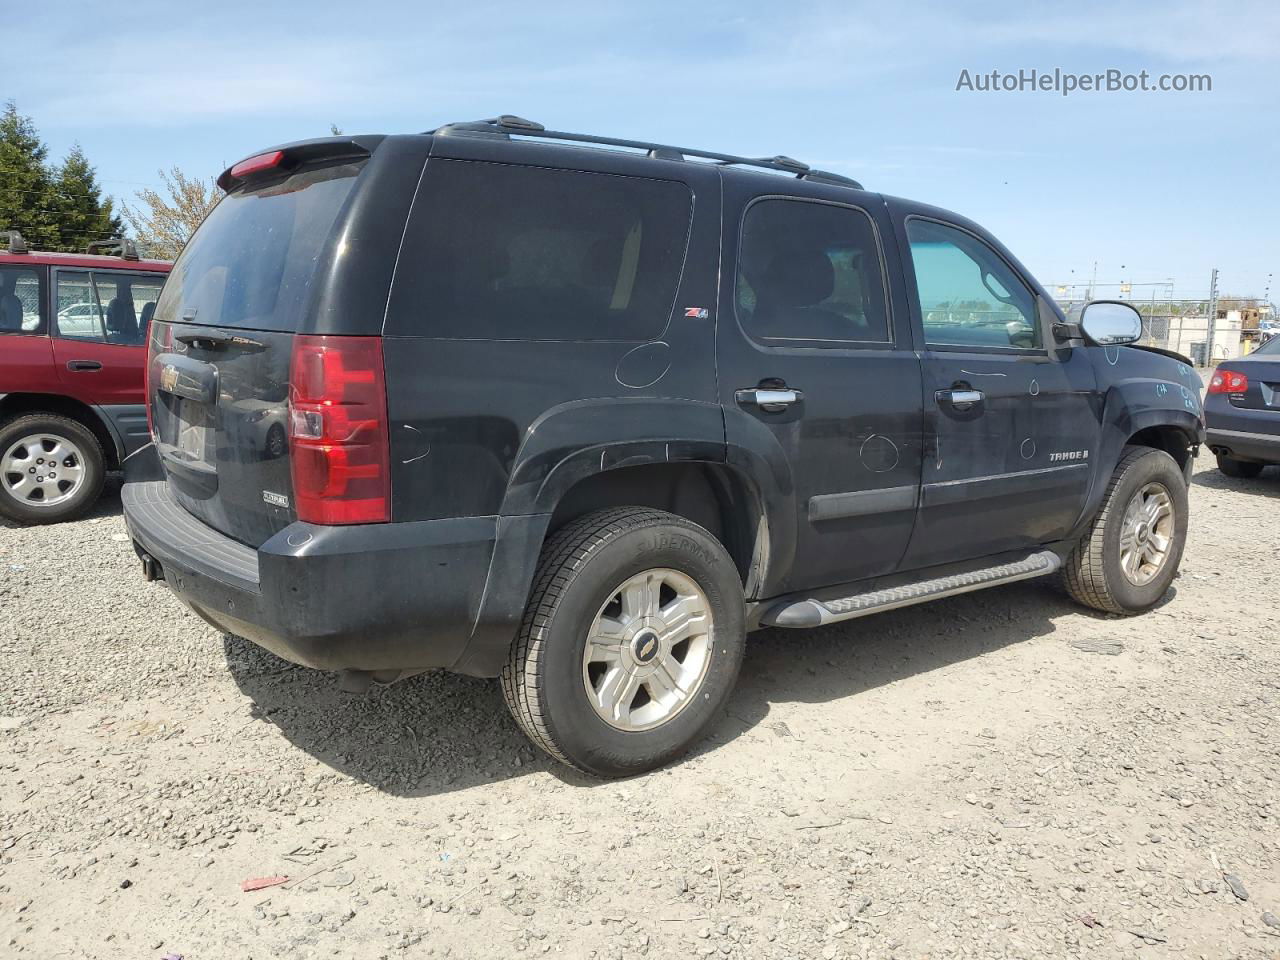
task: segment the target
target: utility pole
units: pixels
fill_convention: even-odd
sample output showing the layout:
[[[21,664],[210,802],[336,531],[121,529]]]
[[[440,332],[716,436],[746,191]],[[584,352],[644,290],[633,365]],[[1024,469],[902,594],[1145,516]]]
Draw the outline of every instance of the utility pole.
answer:
[[[1208,308],[1205,367],[1213,367],[1213,350],[1216,324],[1218,268],[1212,268]]]
[[[1155,329],[1157,284],[1152,283],[1151,296],[1149,311],[1145,326],[1145,331],[1148,341],[1153,340],[1152,334]],[[1160,345],[1167,348],[1168,344],[1168,328],[1166,323],[1164,342]]]

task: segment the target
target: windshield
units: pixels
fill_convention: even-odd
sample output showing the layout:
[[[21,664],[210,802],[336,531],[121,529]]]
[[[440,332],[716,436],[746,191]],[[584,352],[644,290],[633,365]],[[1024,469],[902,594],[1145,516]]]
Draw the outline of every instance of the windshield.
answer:
[[[155,311],[155,319],[251,329],[295,331],[320,253],[364,163],[354,163],[301,170],[280,181],[229,193],[205,219],[176,262]]]

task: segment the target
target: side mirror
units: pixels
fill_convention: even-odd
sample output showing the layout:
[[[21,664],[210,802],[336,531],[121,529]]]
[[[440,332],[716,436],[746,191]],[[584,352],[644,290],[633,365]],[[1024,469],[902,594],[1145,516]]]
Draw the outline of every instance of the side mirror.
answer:
[[[1100,346],[1109,346],[1133,343],[1141,338],[1143,331],[1142,316],[1131,304],[1121,301],[1108,301],[1098,300],[1087,303],[1081,314],[1080,325],[1081,331],[1088,342]]]

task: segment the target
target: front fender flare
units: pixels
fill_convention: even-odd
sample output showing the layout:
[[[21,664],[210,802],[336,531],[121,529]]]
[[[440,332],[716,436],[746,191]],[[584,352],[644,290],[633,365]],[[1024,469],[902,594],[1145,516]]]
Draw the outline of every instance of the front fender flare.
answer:
[[[1189,445],[1203,444],[1205,435],[1198,397],[1192,390],[1174,382],[1155,379],[1135,379],[1111,387],[1104,398],[1100,440],[1088,497],[1073,534],[1078,533],[1099,508],[1112,474],[1129,439],[1141,431],[1154,427],[1175,427],[1185,434]]]

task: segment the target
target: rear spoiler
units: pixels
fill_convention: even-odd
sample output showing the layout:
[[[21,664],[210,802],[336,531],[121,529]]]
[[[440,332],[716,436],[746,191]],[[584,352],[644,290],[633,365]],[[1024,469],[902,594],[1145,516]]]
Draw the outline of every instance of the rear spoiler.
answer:
[[[229,192],[244,183],[260,177],[264,178],[294,171],[302,166],[318,162],[337,162],[367,159],[386,136],[380,135],[350,137],[331,137],[296,142],[269,148],[249,156],[226,169],[218,177],[216,183],[225,192]]]

